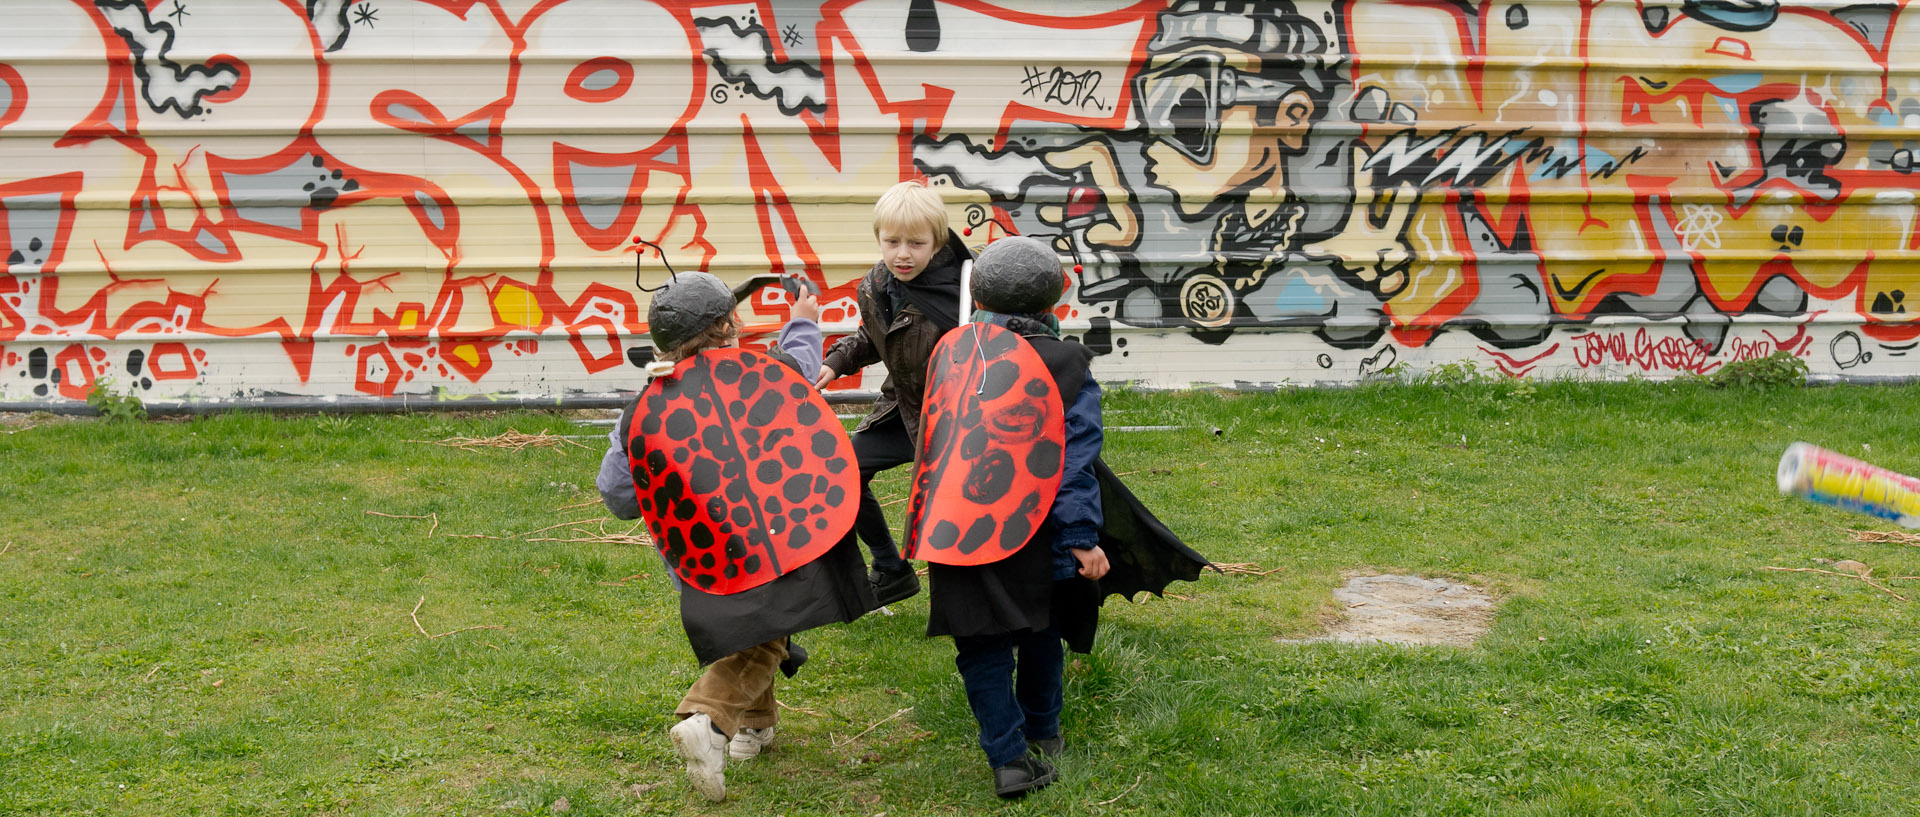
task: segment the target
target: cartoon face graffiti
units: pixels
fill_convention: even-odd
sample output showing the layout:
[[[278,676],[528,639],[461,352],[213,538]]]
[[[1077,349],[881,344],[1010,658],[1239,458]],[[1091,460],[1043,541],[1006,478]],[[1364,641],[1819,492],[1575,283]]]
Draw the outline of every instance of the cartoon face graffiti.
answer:
[[[1289,0],[1182,0],[1159,14],[1137,71],[1129,77],[1134,129],[1099,131],[1024,155],[1017,148],[993,152],[999,171],[1033,173],[1007,203],[1064,198],[1063,206],[1041,205],[1014,223],[1026,232],[1063,231],[1088,261],[1077,295],[1088,303],[1114,301],[1113,317],[1131,324],[1186,326],[1214,341],[1238,324],[1344,324],[1364,339],[1377,336],[1385,287],[1368,284],[1333,257],[1314,257],[1311,250],[1341,233],[1351,202],[1299,196],[1297,190],[1348,191],[1356,185],[1345,135],[1318,132],[1348,88],[1334,15],[1316,23]],[[928,141],[915,154],[927,171],[951,174],[960,186],[994,189],[996,183],[949,144]],[[1403,224],[1410,197],[1384,223]],[[1368,248],[1363,258],[1405,257]]]
[[[1285,173],[1280,160],[1303,149],[1306,129],[1320,109],[1310,95],[1294,84],[1258,76],[1260,58],[1248,54],[1201,49],[1156,57],[1135,79],[1138,113],[1152,140],[1146,149],[1148,178],[1155,184],[1173,192],[1184,216],[1201,216],[1238,196],[1262,199],[1245,205],[1259,211],[1249,214],[1249,221],[1262,221],[1272,213],[1270,199],[1284,197]]]

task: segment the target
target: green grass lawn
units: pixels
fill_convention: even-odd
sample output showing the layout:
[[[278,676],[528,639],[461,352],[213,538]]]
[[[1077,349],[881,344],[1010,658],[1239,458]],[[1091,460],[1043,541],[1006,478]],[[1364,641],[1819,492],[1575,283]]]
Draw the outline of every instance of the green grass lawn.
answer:
[[[1909,473],[1920,473],[1920,387],[1711,390],[1700,384],[1554,384],[1409,386],[1237,395],[1108,393],[1108,425],[1185,425],[1186,430],[1110,433],[1105,457],[1170,525],[1217,562],[1255,562],[1273,574],[1206,576],[1169,599],[1109,603],[1097,651],[1070,664],[1061,781],[1021,803],[994,799],[946,640],[925,639],[926,596],[804,637],[814,661],[778,690],[786,709],[778,743],[758,760],[728,766],[729,801],[710,807],[689,789],[664,734],[674,705],[696,673],[658,557],[642,545],[561,540],[628,530],[589,501],[602,446],[462,451],[416,441],[520,433],[589,434],[563,414],[318,418],[245,415],[140,424],[13,418],[0,436],[0,814],[551,814],[562,797],[570,814],[720,814],[1905,814],[1920,800],[1920,705],[1915,607],[1858,580],[1762,570],[1857,558],[1881,576],[1920,575],[1920,547],[1852,542],[1844,529],[1888,526],[1776,494],[1772,470],[1788,443],[1802,439]],[[1349,571],[1409,572],[1477,581],[1503,597],[1491,634],[1469,649],[1286,643],[1338,616],[1327,595]],[[876,484],[882,496],[903,496],[906,468]],[[1920,580],[1889,586],[1920,601]]]

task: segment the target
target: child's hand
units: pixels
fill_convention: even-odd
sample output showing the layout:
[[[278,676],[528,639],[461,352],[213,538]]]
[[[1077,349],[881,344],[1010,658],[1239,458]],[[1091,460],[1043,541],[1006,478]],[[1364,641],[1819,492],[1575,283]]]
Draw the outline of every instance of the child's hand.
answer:
[[[832,368],[822,365],[813,384],[816,389],[823,389],[830,382],[839,376]]]
[[[821,312],[817,296],[809,289],[796,296],[793,300],[790,310],[790,319],[804,319],[818,323]]]
[[[1079,574],[1087,578],[1096,580],[1101,578],[1109,572],[1110,564],[1106,555],[1100,547],[1096,546],[1088,549],[1072,549],[1071,553],[1079,564]]]

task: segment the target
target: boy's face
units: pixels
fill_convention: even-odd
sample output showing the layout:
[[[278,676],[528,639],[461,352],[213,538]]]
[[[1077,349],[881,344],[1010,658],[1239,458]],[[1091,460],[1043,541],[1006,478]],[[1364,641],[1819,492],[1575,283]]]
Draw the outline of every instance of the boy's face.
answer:
[[[878,232],[877,239],[882,260],[896,279],[902,281],[911,281],[925,270],[935,251],[932,236],[922,228],[915,230],[896,227],[885,227]]]

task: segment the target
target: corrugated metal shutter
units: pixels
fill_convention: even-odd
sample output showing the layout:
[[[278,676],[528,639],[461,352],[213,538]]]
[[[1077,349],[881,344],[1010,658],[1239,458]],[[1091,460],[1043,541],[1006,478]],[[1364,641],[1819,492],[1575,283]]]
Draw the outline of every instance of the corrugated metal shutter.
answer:
[[[874,197],[900,179],[929,178],[973,244],[1015,233],[1052,236],[1078,274],[1062,322],[1097,350],[1100,377],[1161,387],[1350,382],[1392,367],[1464,366],[1516,376],[1671,377],[1785,349],[1824,377],[1910,377],[1920,328],[1911,318],[1920,119],[1920,30],[1899,6],[1600,2],[980,2],[976,0],[743,4],[382,0],[9,2],[0,55],[0,407],[75,407],[97,383],[161,404],[595,403],[637,387],[648,354],[640,276],[657,284],[665,268],[633,253],[635,237],[666,246],[671,263],[737,281],[766,270],[804,273],[826,288],[828,333],[851,331],[854,283],[875,257],[869,218]],[[785,319],[784,297],[773,289],[742,307],[764,334]],[[872,389],[884,373],[872,370],[835,388]]]

